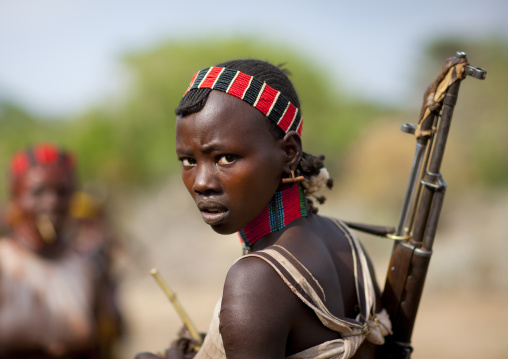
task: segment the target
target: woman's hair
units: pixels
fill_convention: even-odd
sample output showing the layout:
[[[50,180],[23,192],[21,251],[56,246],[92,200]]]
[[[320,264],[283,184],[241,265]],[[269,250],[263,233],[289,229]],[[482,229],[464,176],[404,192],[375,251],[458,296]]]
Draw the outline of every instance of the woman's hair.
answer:
[[[295,106],[300,109],[300,102],[296,91],[288,76],[290,72],[282,68],[283,65],[275,66],[268,62],[254,59],[240,59],[225,62],[215,66],[219,67],[223,67],[238,71],[254,77],[259,80],[265,82],[274,89],[279,91]],[[333,181],[327,177],[327,173],[323,161],[325,156],[313,156],[304,152],[301,160],[296,170],[307,179],[315,178],[320,177],[324,179],[319,182],[331,189]],[[209,95],[212,90],[200,88],[189,91],[181,100],[175,111],[175,115],[183,117],[200,111],[205,105]],[[283,130],[274,122],[266,118],[271,134],[278,139],[282,139],[285,135]],[[312,187],[306,179],[307,183],[303,184],[307,195],[313,195],[313,190],[308,189]],[[317,213],[317,209],[312,204],[312,200],[307,198],[309,208],[313,213]],[[324,202],[325,196],[319,197],[314,196],[320,204]],[[323,178],[323,172],[326,172],[326,178]]]

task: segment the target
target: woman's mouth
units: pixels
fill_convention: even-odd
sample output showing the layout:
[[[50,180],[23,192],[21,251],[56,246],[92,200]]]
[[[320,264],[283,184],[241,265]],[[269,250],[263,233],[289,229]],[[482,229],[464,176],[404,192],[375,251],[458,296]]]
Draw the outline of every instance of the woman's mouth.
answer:
[[[210,225],[217,225],[222,223],[225,219],[229,213],[226,207],[216,202],[199,202],[198,207],[201,212],[204,222]]]
[[[217,225],[221,223],[225,218],[227,216],[228,212],[213,212],[201,211],[204,222],[208,224],[209,225]]]

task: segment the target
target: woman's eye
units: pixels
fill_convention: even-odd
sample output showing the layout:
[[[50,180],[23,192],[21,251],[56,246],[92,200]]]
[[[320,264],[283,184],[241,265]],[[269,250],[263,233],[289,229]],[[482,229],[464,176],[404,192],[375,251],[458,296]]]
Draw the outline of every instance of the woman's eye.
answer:
[[[191,158],[181,158],[180,160],[182,164],[183,167],[187,167],[194,166],[195,164],[195,160]]]
[[[236,158],[234,155],[232,155],[226,154],[228,155],[224,155],[220,156],[219,161],[218,159],[218,164],[224,165],[228,165],[234,162]]]

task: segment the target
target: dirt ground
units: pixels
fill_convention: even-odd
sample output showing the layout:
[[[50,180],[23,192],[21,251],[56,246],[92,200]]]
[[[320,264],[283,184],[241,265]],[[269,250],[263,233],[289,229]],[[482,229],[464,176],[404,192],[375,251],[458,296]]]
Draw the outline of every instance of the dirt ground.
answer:
[[[508,357],[508,339],[506,325],[508,321],[507,296],[497,294],[465,293],[457,294],[444,293],[440,294],[423,295],[413,336],[414,351],[412,358],[416,359],[431,358],[482,358],[499,359]],[[135,354],[141,351],[159,351],[166,347],[170,340],[175,337],[180,325],[180,321],[169,303],[151,281],[138,282],[125,285],[123,294],[129,299],[124,301],[124,308],[127,314],[130,335],[120,347],[121,358],[133,358]],[[210,289],[205,291],[192,287],[178,288],[178,294],[187,312],[201,331],[206,331],[212,310],[219,294],[217,290]]]
[[[241,252],[238,235],[220,236],[214,233],[204,224],[184,192],[171,190],[175,186],[170,185],[124,207],[122,216],[127,219],[122,231],[128,244],[120,265],[122,280],[119,294],[129,333],[118,347],[119,358],[132,358],[140,351],[162,351],[175,336],[182,323],[175,311],[149,274],[151,268],[156,266],[175,292],[185,309],[200,331],[206,332],[213,308],[221,293],[223,280],[229,267]],[[505,217],[508,212],[508,195],[492,197],[482,196],[453,201],[443,212],[450,213],[442,219],[413,335],[414,359],[433,358],[508,358],[508,261],[506,261],[508,224]],[[361,238],[374,262],[379,284],[383,284],[392,244],[387,240],[381,239]],[[333,201],[321,213],[339,217],[346,205],[351,216],[362,216],[361,210],[355,213],[353,205],[343,198],[339,205]]]

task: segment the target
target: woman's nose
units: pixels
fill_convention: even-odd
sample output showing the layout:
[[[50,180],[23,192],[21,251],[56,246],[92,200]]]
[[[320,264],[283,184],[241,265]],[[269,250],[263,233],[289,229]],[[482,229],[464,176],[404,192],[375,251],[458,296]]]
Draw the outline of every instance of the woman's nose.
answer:
[[[69,196],[68,194],[58,190],[49,190],[51,191],[47,191],[44,197],[44,205],[47,209],[51,210],[60,209],[66,206],[69,200]]]
[[[44,196],[44,203],[46,207],[51,208],[57,207],[57,206],[59,202],[59,197],[56,191],[54,190],[47,190]]]
[[[202,194],[209,193],[214,193],[220,190],[219,182],[216,175],[216,170],[215,166],[202,164],[196,167],[196,174],[194,182],[193,187],[194,192]]]

